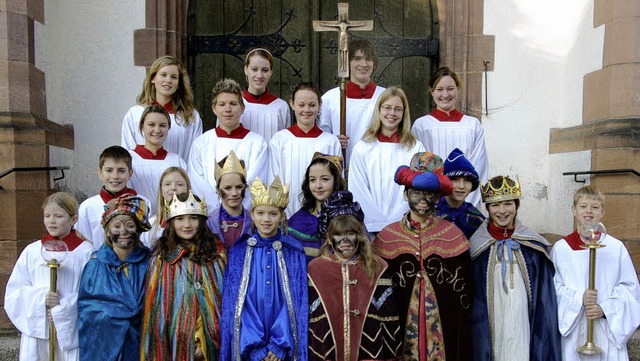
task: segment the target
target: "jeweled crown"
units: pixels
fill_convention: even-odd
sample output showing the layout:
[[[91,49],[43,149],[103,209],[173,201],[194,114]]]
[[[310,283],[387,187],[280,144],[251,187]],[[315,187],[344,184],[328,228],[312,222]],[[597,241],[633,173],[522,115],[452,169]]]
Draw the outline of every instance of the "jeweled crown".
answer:
[[[518,179],[514,180],[508,177],[504,177],[500,188],[494,188],[489,180],[486,184],[481,186],[481,190],[482,200],[485,203],[491,203],[509,200],[519,199],[521,197],[521,193],[520,184]],[[508,181],[513,181],[515,184],[512,186],[508,185]]]
[[[183,202],[179,200],[175,192],[170,203],[165,202],[165,219],[168,220],[175,217],[185,215],[201,215],[206,217],[208,216],[206,203],[205,203],[204,199],[201,201],[197,201],[193,194],[190,189],[188,199]]]
[[[289,189],[288,185],[283,185],[278,175],[267,189],[265,185],[257,176],[250,187],[250,191],[252,203],[252,207],[254,208],[258,206],[264,205],[276,207],[284,210],[288,205],[289,201]]]
[[[224,162],[223,167],[220,167],[218,163],[215,164],[215,171],[214,176],[217,184],[221,177],[226,174],[231,173],[237,173],[241,175],[246,178],[246,171],[237,157],[234,151],[232,149]]]

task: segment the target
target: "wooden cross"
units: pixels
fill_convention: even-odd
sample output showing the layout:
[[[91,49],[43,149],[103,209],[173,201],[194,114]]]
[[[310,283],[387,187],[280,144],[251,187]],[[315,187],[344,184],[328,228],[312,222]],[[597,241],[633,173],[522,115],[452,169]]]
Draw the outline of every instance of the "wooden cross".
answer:
[[[338,21],[331,21],[313,20],[313,27],[314,31],[339,31],[339,47],[338,70],[338,78],[349,78],[348,30],[363,31],[371,31],[373,28],[373,21],[369,20],[365,21],[349,21],[348,16],[349,3],[338,3]]]

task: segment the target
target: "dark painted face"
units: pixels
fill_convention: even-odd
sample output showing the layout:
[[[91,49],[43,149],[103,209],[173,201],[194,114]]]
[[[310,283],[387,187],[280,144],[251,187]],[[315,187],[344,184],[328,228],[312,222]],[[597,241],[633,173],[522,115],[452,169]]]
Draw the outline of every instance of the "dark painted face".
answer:
[[[139,236],[136,223],[130,215],[118,215],[108,222],[106,233],[113,246],[123,249],[129,249],[138,242]]]
[[[435,209],[435,207],[439,198],[439,194],[437,193],[409,188],[407,191],[407,196],[410,209],[417,215],[423,217],[429,216]]]
[[[354,256],[357,252],[359,248],[357,245],[357,234],[354,232],[348,232],[344,234],[339,234],[333,235],[331,240],[335,254],[339,258],[343,260],[347,260]]]

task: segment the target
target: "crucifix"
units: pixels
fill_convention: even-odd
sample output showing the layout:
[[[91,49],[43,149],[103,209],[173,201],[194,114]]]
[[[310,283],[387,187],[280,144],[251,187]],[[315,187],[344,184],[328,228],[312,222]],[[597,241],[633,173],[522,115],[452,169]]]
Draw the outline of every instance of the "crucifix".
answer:
[[[313,27],[314,31],[339,31],[339,46],[338,69],[338,76],[340,80],[340,135],[346,135],[346,85],[349,78],[348,30],[363,31],[371,31],[373,28],[373,21],[369,20],[365,21],[349,21],[348,16],[349,3],[338,3],[338,21],[331,21],[313,20]],[[346,150],[342,149],[343,157],[346,162]]]

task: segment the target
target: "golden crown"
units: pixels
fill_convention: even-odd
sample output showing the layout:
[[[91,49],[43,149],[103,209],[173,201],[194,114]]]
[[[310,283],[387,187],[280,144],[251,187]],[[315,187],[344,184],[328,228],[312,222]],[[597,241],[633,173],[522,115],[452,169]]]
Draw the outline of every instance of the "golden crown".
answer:
[[[289,202],[289,189],[288,185],[283,185],[278,175],[267,189],[257,176],[250,187],[250,191],[252,202],[252,207],[254,208],[258,206],[264,205],[276,207],[281,209],[285,209]]]
[[[193,194],[190,189],[188,199],[183,202],[179,200],[175,192],[170,203],[165,202],[165,219],[168,220],[175,217],[185,215],[201,215],[206,217],[208,216],[206,202],[205,204],[204,199],[201,201],[197,201]]]
[[[519,199],[521,196],[521,192],[519,180],[518,181],[517,177],[515,181],[507,177],[504,177],[501,184],[500,188],[494,188],[489,180],[486,184],[481,186],[481,190],[482,200],[485,203],[491,203],[509,200]],[[509,187],[508,180],[516,183],[512,186]]]
[[[237,173],[241,175],[246,178],[246,171],[240,162],[233,150],[231,150],[224,163],[222,168],[217,162],[215,165],[215,172],[214,174],[215,178],[217,184],[221,177],[226,174],[231,173]]]

